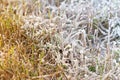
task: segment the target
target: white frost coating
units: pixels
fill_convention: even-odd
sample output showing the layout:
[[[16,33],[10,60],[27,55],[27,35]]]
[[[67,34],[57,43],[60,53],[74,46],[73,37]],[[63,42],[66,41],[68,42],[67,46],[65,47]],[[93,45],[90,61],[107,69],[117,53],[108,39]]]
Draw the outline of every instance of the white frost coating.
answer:
[[[108,45],[107,47],[108,33],[110,27],[110,36],[109,34],[110,42],[110,52],[115,53],[113,50],[114,49],[119,52],[119,47],[118,42],[120,45],[120,40],[117,40],[116,36],[120,36],[120,17],[118,13],[120,9],[120,6],[115,4],[120,3],[120,1],[115,2],[115,0],[109,0],[110,2],[106,0],[71,0],[71,2],[67,2],[63,1],[59,7],[56,7],[55,4],[50,4],[45,0],[40,0],[44,4],[42,4],[40,17],[39,17],[34,14],[25,19],[25,25],[21,28],[25,28],[28,32],[27,31],[27,35],[31,36],[36,39],[40,41],[39,42],[43,43],[42,40],[46,38],[50,33],[51,36],[52,30],[54,27],[53,31],[57,29],[58,31],[58,35],[61,41],[60,47],[63,51],[62,60],[61,57],[62,52],[60,55],[59,48],[56,53],[55,53],[57,57],[55,60],[57,61],[55,62],[61,63],[66,65],[67,64],[68,69],[66,71],[72,75],[72,77],[77,78],[75,77],[83,72],[81,71],[86,72],[83,76],[90,77],[91,75],[96,76],[91,72],[93,71],[89,71],[85,69],[86,66],[88,70],[88,65],[92,65],[90,64],[97,65],[94,67],[98,68],[101,67],[101,63],[103,65],[105,61],[105,57],[107,57]],[[49,42],[44,44],[46,46],[51,48],[51,50],[57,49],[56,48],[56,44],[58,44],[59,40],[54,35],[56,34],[52,34],[52,37],[50,36],[50,44]],[[95,28],[97,32],[94,31],[93,23],[94,21],[97,27],[97,29],[95,26]],[[116,59],[112,59],[114,63],[117,63]],[[35,28],[34,32],[29,28]],[[73,65],[78,67],[78,69],[74,68]],[[66,59],[69,61],[66,63],[65,64]],[[98,73],[94,72],[96,75],[100,73]],[[41,33],[42,35],[45,34],[41,38]],[[74,74],[75,72],[75,76],[71,74]],[[111,73],[115,74],[114,72]],[[92,1],[94,2],[89,2]],[[95,79],[98,80],[100,79]]]

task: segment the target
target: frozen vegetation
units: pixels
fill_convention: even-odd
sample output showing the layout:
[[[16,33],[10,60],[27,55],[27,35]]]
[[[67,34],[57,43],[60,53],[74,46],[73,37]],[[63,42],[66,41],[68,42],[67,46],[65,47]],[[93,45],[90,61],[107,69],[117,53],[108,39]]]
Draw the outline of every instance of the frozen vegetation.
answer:
[[[0,0],[0,80],[58,80],[120,80],[120,4],[120,0]]]

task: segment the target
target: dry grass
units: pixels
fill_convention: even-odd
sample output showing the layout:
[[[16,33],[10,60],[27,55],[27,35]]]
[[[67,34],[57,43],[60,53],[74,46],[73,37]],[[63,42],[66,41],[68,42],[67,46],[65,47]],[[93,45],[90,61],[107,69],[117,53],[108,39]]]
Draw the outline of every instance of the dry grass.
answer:
[[[4,2],[0,4],[2,7],[0,11],[0,32],[0,80],[22,80],[41,80],[53,78],[53,79],[57,79],[62,76],[63,78],[64,76],[63,68],[59,64],[55,64],[55,60],[53,59],[52,58],[51,52],[49,49],[45,49],[40,46],[38,48],[38,41],[26,35],[26,34],[25,30],[21,29],[21,26],[24,24],[21,18],[25,15],[20,15],[16,13],[14,13],[14,10],[13,10],[15,6],[10,5],[6,5]],[[49,43],[49,38],[46,38],[51,35],[47,35],[49,33],[44,34],[44,33],[39,36],[44,37],[46,34],[46,37],[43,41],[45,42],[48,41]],[[50,61],[51,63],[48,62]]]

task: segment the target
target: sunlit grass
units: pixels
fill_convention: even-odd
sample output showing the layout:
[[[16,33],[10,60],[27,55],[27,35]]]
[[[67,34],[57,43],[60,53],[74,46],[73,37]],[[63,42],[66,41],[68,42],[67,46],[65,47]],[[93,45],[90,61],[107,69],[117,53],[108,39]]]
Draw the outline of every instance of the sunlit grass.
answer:
[[[21,27],[23,24],[23,22],[21,18],[22,16],[18,14],[15,13],[13,9],[14,9],[15,6],[9,5],[4,4],[6,3],[0,3],[1,6],[3,6],[3,9],[1,9],[0,16],[0,79],[3,80],[39,80],[43,80],[48,77],[51,78],[53,78],[52,77],[57,79],[57,78],[61,77],[62,73],[62,68],[59,67],[62,65],[51,65],[47,64],[47,60],[48,62],[50,58],[45,57],[48,53],[47,53],[45,49],[39,49],[39,47],[37,45],[38,43],[39,42],[26,35],[25,30],[21,29]],[[48,42],[47,38],[46,36],[46,39]],[[44,36],[43,34],[42,36]],[[50,57],[49,55],[48,57]],[[44,56],[45,58],[44,60]],[[52,56],[51,57],[52,59]]]

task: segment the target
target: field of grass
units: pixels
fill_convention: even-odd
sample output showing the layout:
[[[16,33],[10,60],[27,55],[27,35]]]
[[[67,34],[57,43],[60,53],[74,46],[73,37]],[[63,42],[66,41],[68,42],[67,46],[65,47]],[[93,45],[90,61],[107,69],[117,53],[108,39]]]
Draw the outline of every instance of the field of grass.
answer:
[[[120,2],[119,0],[113,1],[115,0],[100,0],[101,2],[94,0],[0,0],[0,80],[120,80],[120,5],[119,7]]]

